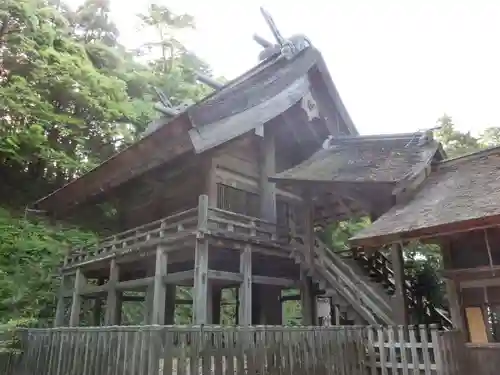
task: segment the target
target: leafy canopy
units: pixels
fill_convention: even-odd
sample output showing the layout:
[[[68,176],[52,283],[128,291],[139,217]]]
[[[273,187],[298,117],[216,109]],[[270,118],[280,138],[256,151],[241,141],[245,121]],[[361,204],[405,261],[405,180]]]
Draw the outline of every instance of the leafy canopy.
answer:
[[[174,104],[188,100],[197,101],[207,93],[207,88],[196,83],[194,69],[210,74],[208,65],[183,47],[176,36],[178,32],[195,24],[190,15],[177,15],[164,6],[152,5],[148,13],[140,16],[145,29],[156,29],[155,39],[150,41],[151,48],[164,48],[166,53],[140,54],[136,51],[128,51],[119,41],[119,30],[111,20],[109,0],[87,0],[78,8],[73,10],[62,1],[53,0],[3,0],[0,5],[0,205],[9,209],[0,209],[0,323],[19,318],[33,318],[46,322],[54,316],[54,298],[58,280],[55,275],[67,249],[92,240],[93,234],[26,220],[8,212],[22,212],[27,204],[52,191],[105,160],[136,140],[156,114],[152,107],[156,101],[155,87],[164,92]]]

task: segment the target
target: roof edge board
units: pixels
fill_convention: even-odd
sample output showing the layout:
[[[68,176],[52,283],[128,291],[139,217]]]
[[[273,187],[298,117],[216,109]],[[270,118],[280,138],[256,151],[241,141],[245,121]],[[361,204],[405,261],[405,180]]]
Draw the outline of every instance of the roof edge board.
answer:
[[[244,111],[210,124],[195,128],[189,130],[189,134],[196,153],[198,154],[231,140],[262,125],[287,110],[303,98],[310,90],[310,85],[307,77],[300,77],[279,94],[268,100]]]

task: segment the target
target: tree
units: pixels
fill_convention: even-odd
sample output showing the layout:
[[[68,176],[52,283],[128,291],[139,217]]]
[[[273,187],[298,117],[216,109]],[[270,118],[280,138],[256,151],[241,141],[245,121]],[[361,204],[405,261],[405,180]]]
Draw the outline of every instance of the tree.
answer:
[[[436,139],[442,143],[448,157],[453,157],[460,156],[464,154],[476,151],[482,148],[481,144],[476,138],[472,136],[470,132],[463,133],[455,129],[455,126],[451,117],[445,114],[440,118],[438,120],[439,129],[436,133]]]
[[[160,53],[160,58],[156,60],[156,68],[161,72],[166,73],[170,71],[176,58],[180,57],[187,51],[178,39],[176,34],[180,30],[188,28],[195,28],[194,18],[187,14],[178,15],[171,11],[168,7],[155,4],[151,4],[147,14],[139,14],[144,29],[151,29],[156,34],[157,40],[146,43],[139,49],[144,53],[149,53],[154,55],[158,48]]]
[[[500,145],[500,127],[490,127],[485,129],[482,133],[479,138],[480,143],[485,147],[492,147]]]
[[[147,124],[156,114],[153,108],[156,101],[155,87],[160,87],[176,103],[188,100],[197,101],[207,92],[207,88],[197,83],[193,73],[194,69],[209,70],[208,65],[177,42],[175,53],[168,53],[169,70],[156,68],[161,65],[156,58],[139,56],[133,51],[128,51],[119,41],[119,29],[111,22],[109,0],[88,0],[74,12],[63,2],[55,0],[3,0],[0,4],[0,271],[0,322],[19,317],[34,318],[46,323],[48,318],[54,316],[54,296],[58,281],[53,274],[68,247],[79,245],[93,238],[92,234],[24,219],[22,215],[25,206],[93,167],[136,140]],[[158,21],[174,24],[171,29],[161,28],[165,40],[174,43],[174,34],[167,34],[193,23],[192,17],[171,15],[158,6],[151,6],[161,16]]]
[[[0,157],[3,194],[11,193],[17,195],[13,201],[27,203],[51,191],[95,166],[135,140],[155,114],[153,108],[156,98],[153,86],[158,86],[178,103],[188,99],[195,101],[207,92],[204,86],[197,84],[188,66],[207,65],[194,55],[181,53],[169,56],[172,69],[168,72],[156,70],[157,60],[140,61],[135,54],[127,51],[118,41],[118,31],[109,14],[109,0],[88,0],[74,12],[63,5],[56,7],[45,0],[8,0],[0,4]],[[161,22],[171,22],[177,29],[189,25],[193,18],[186,16],[173,16],[160,7],[152,6],[153,14],[159,14]],[[169,29],[161,27],[164,39],[173,43],[174,38],[166,34]],[[19,191],[19,186],[31,186],[28,190]]]

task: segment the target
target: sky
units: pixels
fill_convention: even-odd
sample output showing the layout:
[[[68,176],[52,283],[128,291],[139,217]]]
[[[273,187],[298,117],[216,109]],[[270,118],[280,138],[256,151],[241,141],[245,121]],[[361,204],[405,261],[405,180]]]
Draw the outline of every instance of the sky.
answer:
[[[493,0],[238,0],[157,0],[178,12],[185,12],[194,16],[197,24],[196,30],[183,37],[187,46],[210,64],[216,76],[235,77],[256,64],[260,47],[251,39],[254,32],[272,40],[271,35],[258,9],[262,5],[270,12],[283,35],[305,34],[322,53],[345,106],[361,134],[408,132],[431,128],[436,125],[436,120],[445,113],[451,116],[459,129],[477,133],[487,126],[500,126],[499,100],[500,96],[500,1]],[[138,32],[135,14],[147,8],[148,1],[112,0],[112,17],[121,31],[121,41],[130,47],[139,45],[144,37]],[[69,0],[74,6],[82,0]]]

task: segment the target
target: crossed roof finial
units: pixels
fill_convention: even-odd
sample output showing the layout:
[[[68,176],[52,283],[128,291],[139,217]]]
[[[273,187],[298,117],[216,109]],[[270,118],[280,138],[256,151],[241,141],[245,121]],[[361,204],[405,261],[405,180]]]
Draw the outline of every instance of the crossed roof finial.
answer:
[[[272,33],[275,38],[277,43],[281,46],[284,46],[287,42],[285,38],[282,36],[273,19],[269,12],[262,7],[260,7],[261,14],[263,15],[265,21],[269,27]]]
[[[264,47],[264,51],[261,52],[259,56],[260,60],[264,60],[272,56],[275,56],[279,54],[287,59],[292,59],[297,53],[310,46],[311,44],[308,38],[302,35],[295,35],[288,39],[283,37],[269,12],[262,7],[261,6],[260,10],[276,41],[275,44],[258,35],[254,35],[253,39],[263,47]]]

